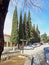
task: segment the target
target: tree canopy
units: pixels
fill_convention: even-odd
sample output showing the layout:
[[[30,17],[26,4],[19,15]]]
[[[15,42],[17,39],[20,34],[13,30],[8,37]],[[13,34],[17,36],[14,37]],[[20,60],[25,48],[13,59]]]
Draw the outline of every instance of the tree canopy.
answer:
[[[15,44],[19,43],[18,42],[18,17],[17,12],[17,8],[16,6],[14,12],[13,17],[12,26],[11,37],[11,42]]]

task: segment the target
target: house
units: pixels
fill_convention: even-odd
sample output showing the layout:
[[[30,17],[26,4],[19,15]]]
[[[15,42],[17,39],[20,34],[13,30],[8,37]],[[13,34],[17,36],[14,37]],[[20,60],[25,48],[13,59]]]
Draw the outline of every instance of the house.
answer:
[[[5,40],[4,45],[6,47],[11,47],[12,45],[12,43],[10,41],[10,35],[6,34],[4,36],[4,42]]]
[[[4,34],[4,46],[7,47],[12,47],[16,45],[14,44],[10,41],[10,35],[6,34]]]

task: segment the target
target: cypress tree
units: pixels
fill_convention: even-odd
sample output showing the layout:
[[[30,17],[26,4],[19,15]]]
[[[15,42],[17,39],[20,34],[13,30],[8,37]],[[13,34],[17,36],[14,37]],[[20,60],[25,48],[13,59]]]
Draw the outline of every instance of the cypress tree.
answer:
[[[11,42],[15,44],[19,43],[18,42],[18,17],[17,12],[17,8],[16,6],[14,12],[13,16],[12,27],[11,38]]]
[[[28,15],[27,26],[27,41],[29,41],[30,43],[31,31],[32,26],[31,21],[30,12],[29,10]]]
[[[36,41],[36,35],[35,28],[35,24],[33,24],[32,29],[32,42],[35,43]]]
[[[40,32],[38,28],[38,24],[36,27],[36,34],[37,42],[40,42]]]
[[[26,39],[26,13],[24,13],[24,17],[23,24],[23,39]]]
[[[23,31],[22,20],[22,11],[20,12],[20,16],[19,27],[19,42],[20,44],[20,39],[23,39]]]

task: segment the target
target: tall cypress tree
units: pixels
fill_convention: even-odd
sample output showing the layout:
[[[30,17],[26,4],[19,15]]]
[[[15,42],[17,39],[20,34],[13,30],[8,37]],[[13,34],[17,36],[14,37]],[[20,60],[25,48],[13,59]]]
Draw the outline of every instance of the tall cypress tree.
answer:
[[[40,32],[38,28],[38,24],[36,27],[36,34],[37,42],[40,42]]]
[[[30,12],[29,10],[28,15],[27,26],[27,39],[30,43],[31,32],[32,24],[31,23],[31,19]]]
[[[13,18],[12,27],[11,38],[11,42],[15,44],[19,43],[18,42],[18,17],[17,12],[17,8],[16,6],[14,11]]]
[[[24,13],[24,17],[23,24],[23,39],[26,39],[26,13]]]
[[[21,10],[20,15],[19,26],[19,43],[21,38],[22,40],[23,38],[23,32],[22,21],[22,12]]]
[[[36,35],[35,28],[35,24],[33,24],[32,29],[32,41],[33,43],[36,42]]]

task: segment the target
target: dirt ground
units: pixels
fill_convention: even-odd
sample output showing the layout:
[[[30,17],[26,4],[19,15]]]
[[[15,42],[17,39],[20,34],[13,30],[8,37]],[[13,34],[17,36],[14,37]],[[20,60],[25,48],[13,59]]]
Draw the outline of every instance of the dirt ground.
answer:
[[[24,65],[26,58],[27,57],[20,55],[16,55],[18,56],[13,57],[10,59],[5,61],[1,61],[0,64],[1,65]]]

